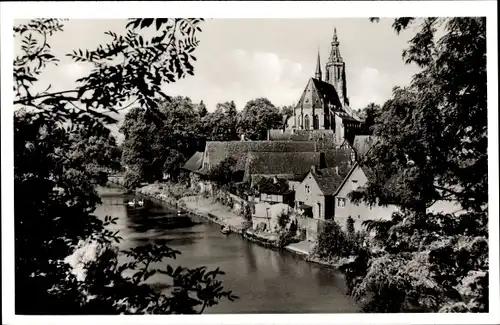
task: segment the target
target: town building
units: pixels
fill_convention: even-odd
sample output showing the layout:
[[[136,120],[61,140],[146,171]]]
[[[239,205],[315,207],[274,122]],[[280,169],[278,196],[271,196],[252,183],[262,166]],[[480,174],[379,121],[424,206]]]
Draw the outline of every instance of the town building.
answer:
[[[343,180],[334,194],[335,198],[335,211],[334,220],[344,229],[346,230],[347,220],[350,216],[354,221],[354,227],[356,231],[362,230],[362,222],[366,220],[381,219],[386,220],[390,219],[393,213],[399,211],[397,207],[393,205],[383,206],[379,205],[371,206],[368,204],[363,202],[359,203],[353,203],[349,197],[349,193],[367,185],[369,181],[374,179],[374,175],[371,170],[356,163],[351,169]]]
[[[348,165],[343,165],[343,167],[338,166],[331,168],[318,169],[314,166],[311,166],[311,169],[300,184],[295,190],[295,208],[303,218],[298,219],[299,228],[306,228],[306,238],[311,241],[315,241],[325,221],[334,220],[335,212],[335,200],[334,196],[338,187],[342,182],[348,171]]]

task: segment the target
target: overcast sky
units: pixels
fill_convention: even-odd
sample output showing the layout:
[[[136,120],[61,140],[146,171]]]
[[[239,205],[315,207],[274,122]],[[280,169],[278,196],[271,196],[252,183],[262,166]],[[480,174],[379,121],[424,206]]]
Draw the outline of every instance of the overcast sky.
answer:
[[[214,111],[216,103],[234,100],[238,109],[242,109],[247,101],[259,97],[267,97],[275,106],[289,105],[297,102],[309,78],[314,76],[317,51],[320,50],[322,71],[330,51],[333,29],[337,28],[340,50],[346,65],[348,95],[352,108],[359,109],[372,102],[381,104],[390,97],[393,87],[406,85],[417,69],[414,65],[405,65],[401,57],[402,51],[414,32],[410,30],[398,36],[391,28],[392,19],[381,19],[379,23],[371,23],[367,18],[347,19],[215,19],[205,21],[202,26],[203,31],[199,36],[200,44],[194,53],[197,58],[194,75],[164,87],[166,94],[188,96],[195,102],[203,100],[209,111]],[[43,84],[52,84],[52,90],[61,90],[70,88],[76,79],[88,73],[86,67],[63,56],[77,48],[93,48],[109,40],[104,31],[124,32],[126,20],[71,20],[66,22],[64,32],[53,35],[49,42],[55,55],[61,58],[61,65],[47,70],[42,79]]]
[[[266,97],[276,105],[291,104],[298,101],[308,79],[314,75],[318,46],[321,54],[322,71],[330,49],[333,30],[336,26],[340,45],[340,50],[346,64],[348,95],[353,109],[362,108],[371,102],[382,103],[389,97],[394,86],[407,84],[416,70],[415,66],[405,65],[401,58],[402,51],[411,36],[411,31],[398,36],[390,27],[392,19],[382,20],[378,23],[371,23],[367,18],[357,19],[213,19],[203,23],[203,31],[199,36],[200,44],[196,51],[195,74],[164,88],[169,94],[187,96],[196,102],[203,100],[209,110],[213,110],[218,102],[234,100],[238,109],[242,109],[246,102],[256,97]],[[104,32],[110,30],[117,32],[123,31],[126,22],[122,20],[70,20],[65,23],[65,31],[53,36],[50,42],[54,53],[60,57],[74,49],[93,47],[110,39]],[[68,89],[75,79],[87,73],[87,68],[64,58],[59,66],[45,73],[43,83],[52,83],[55,89]]]

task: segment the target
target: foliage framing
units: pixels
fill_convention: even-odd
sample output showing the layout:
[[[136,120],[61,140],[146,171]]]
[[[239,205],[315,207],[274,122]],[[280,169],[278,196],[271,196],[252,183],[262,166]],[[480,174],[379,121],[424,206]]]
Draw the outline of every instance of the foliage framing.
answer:
[[[128,108],[136,102],[145,109],[156,108],[159,99],[170,99],[161,90],[162,84],[173,82],[193,72],[192,61],[196,59],[192,54],[199,42],[196,38],[202,19],[131,19],[127,25],[127,33],[123,35],[107,32],[112,41],[93,50],[82,49],[67,55],[75,61],[90,64],[92,68],[88,76],[78,79],[75,89],[50,92],[51,86],[38,93],[33,86],[39,80],[46,66],[60,62],[52,53],[48,40],[50,36],[63,30],[63,19],[37,19],[14,27],[14,35],[21,38],[21,54],[14,59],[14,105],[23,109],[15,114],[15,225],[16,313],[33,314],[200,313],[223,298],[231,300],[238,298],[229,291],[225,291],[216,277],[224,272],[217,270],[176,268],[157,269],[153,266],[166,258],[175,258],[179,253],[165,246],[148,245],[123,252],[131,259],[129,263],[117,264],[117,250],[111,243],[120,241],[119,233],[109,231],[105,227],[116,222],[116,218],[107,217],[103,222],[91,214],[99,200],[94,189],[94,174],[71,164],[75,132],[82,129],[102,130],[104,125],[116,122],[109,114]],[[97,260],[85,264],[86,275],[84,281],[78,281],[63,260],[81,243],[96,242],[100,252]],[[155,274],[163,274],[172,279],[172,285],[168,293],[160,293],[145,281]],[[148,28],[155,29],[154,37],[146,39],[136,31]],[[22,200],[30,196],[30,205]],[[25,304],[32,298],[37,304]],[[125,275],[126,270],[133,275]]]
[[[395,214],[391,220],[365,222],[365,226],[376,232],[375,241],[382,246],[383,251],[345,267],[351,276],[351,292],[361,304],[364,310],[372,312],[399,312],[408,310],[450,312],[488,312],[488,206],[486,47],[486,18],[432,18],[418,19],[406,17],[396,19],[392,27],[398,33],[412,25],[417,27],[417,32],[403,53],[405,63],[416,63],[423,70],[415,75],[409,87],[395,89],[392,98],[385,103],[376,119],[373,132],[382,139],[360,163],[372,171],[373,179],[366,188],[350,193],[353,201],[364,201],[370,204],[396,204],[402,208],[402,214]],[[457,201],[463,209],[462,214],[428,213],[428,209],[437,201]],[[444,29],[444,35],[437,37],[438,28]]]

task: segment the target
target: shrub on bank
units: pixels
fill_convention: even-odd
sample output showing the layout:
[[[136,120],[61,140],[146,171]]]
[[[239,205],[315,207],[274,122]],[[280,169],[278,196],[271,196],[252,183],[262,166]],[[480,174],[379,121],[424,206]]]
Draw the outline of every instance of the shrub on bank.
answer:
[[[338,224],[335,221],[326,223],[324,228],[318,236],[318,242],[313,253],[316,256],[322,259],[330,260],[335,258],[355,256],[362,250],[362,246],[361,241],[364,239],[359,237],[361,236],[351,235],[351,236],[344,232]]]

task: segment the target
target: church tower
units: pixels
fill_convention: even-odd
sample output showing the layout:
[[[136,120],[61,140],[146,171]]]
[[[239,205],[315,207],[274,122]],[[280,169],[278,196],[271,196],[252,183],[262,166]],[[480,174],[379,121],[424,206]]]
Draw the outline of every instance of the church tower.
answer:
[[[339,44],[337,36],[336,28],[335,28],[331,45],[332,45],[329,58],[326,64],[325,73],[326,71],[325,82],[333,85],[336,89],[342,103],[348,106],[347,91],[346,82],[345,67],[345,63],[342,58],[339,48]]]

